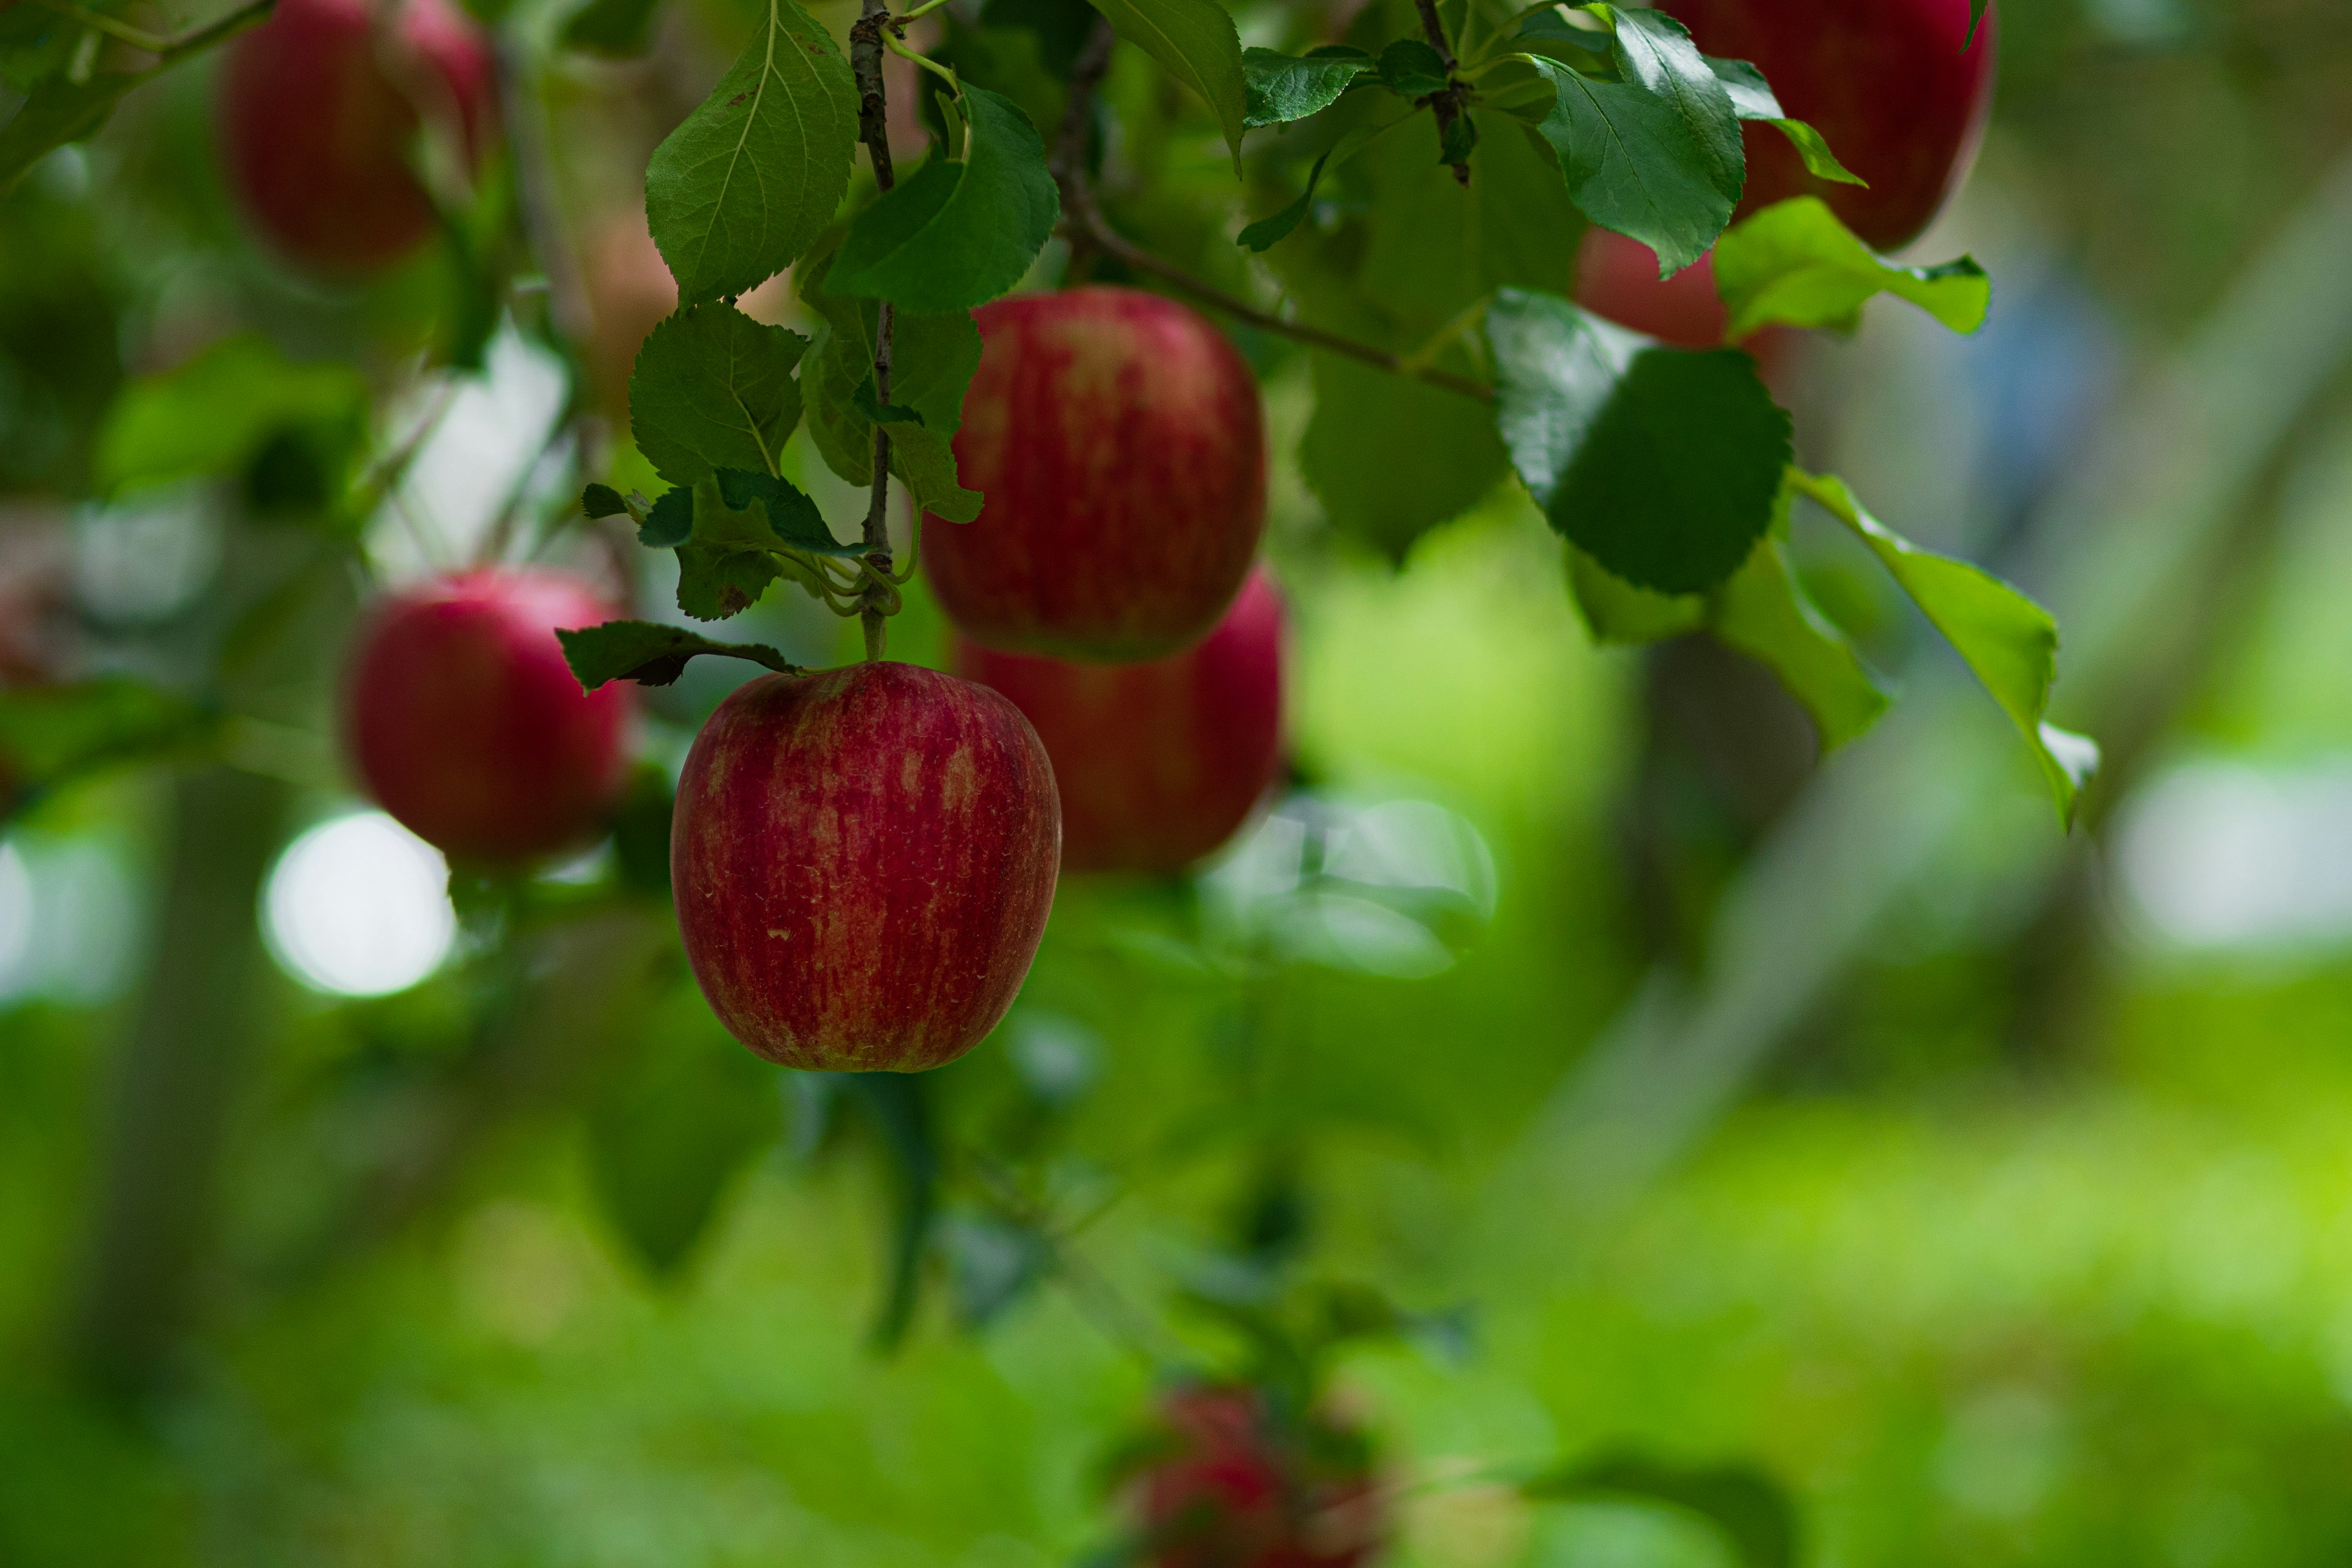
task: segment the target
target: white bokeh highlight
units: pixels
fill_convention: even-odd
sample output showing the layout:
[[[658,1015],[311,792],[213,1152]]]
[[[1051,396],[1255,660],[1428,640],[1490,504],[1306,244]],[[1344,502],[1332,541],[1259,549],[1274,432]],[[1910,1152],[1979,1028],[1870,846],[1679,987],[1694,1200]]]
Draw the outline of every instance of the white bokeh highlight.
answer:
[[[364,811],[336,817],[306,830],[285,849],[270,874],[263,892],[263,927],[269,950],[288,974],[314,991],[340,996],[378,996],[404,990],[434,973],[457,942],[457,918],[446,891],[447,869],[441,854],[381,812]]]
[[[2186,763],[2159,775],[2137,793],[2123,814],[2116,841],[2115,872],[2126,912],[2147,936],[2166,946],[2189,951],[2304,952],[2352,946],[2352,757],[2284,767],[2211,760]]]

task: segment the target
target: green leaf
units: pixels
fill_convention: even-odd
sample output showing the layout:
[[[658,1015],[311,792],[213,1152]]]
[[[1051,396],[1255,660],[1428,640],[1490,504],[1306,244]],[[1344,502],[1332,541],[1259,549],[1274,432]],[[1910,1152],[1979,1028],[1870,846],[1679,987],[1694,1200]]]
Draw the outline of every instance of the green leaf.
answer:
[[[1298,454],[1305,477],[1336,528],[1381,549],[1392,560],[1402,561],[1414,540],[1430,527],[1463,514],[1490,494],[1509,468],[1488,408],[1458,394],[1325,354],[1313,362],[1317,406]]]
[[[670,490],[654,508],[640,536],[646,542],[662,544],[675,541],[680,571],[677,602],[683,612],[698,620],[723,620],[749,607],[779,575],[790,575],[815,594],[820,581],[807,563],[780,551],[854,560],[864,553],[863,545],[840,543],[833,538],[812,500],[788,482],[773,476],[724,468],[691,488]],[[691,532],[680,541],[677,522],[681,506],[690,507]]]
[[[656,327],[639,352],[628,388],[632,429],[636,445],[659,475],[673,485],[689,485],[720,468],[773,472],[779,453],[802,416],[802,394],[793,374],[809,345],[808,340],[782,327],[759,324],[730,304],[705,303],[688,306]]]
[[[1974,332],[1984,323],[1990,304],[1991,282],[1971,258],[1925,269],[1889,263],[1866,247],[1820,198],[1806,196],[1778,203],[1733,226],[1718,240],[1713,263],[1718,290],[1730,314],[1729,334],[1738,339],[1770,324],[1850,329],[1858,323],[1863,304],[1883,291],[1913,302],[1955,331]]]
[[[919,411],[905,405],[880,403],[874,377],[870,374],[852,392],[851,402],[856,411],[870,422],[877,424],[909,425],[920,427],[925,422]]]
[[[1246,48],[1242,57],[1247,89],[1246,127],[1265,127],[1305,119],[1333,104],[1360,75],[1372,68],[1372,58],[1361,51],[1339,46],[1325,46],[1299,58],[1265,48]]]
[[[1554,150],[1576,205],[1595,222],[1649,245],[1660,258],[1663,277],[1680,270],[1703,256],[1727,223],[1735,204],[1715,183],[1706,153],[1672,104],[1638,85],[1594,80],[1542,56],[1527,56],[1527,59],[1552,83],[1554,105],[1537,128]]]
[[[665,492],[647,510],[639,531],[639,542],[650,548],[674,548],[691,541],[694,525],[694,504],[692,489],[678,487]]]
[[[215,721],[212,713],[180,696],[128,678],[108,677],[75,684],[0,690],[0,817],[25,802],[21,792],[47,790],[100,768],[150,760],[195,747],[208,737]]]
[[[1889,697],[1844,636],[1821,615],[1802,591],[1777,539],[1768,537],[1759,542],[1741,568],[1713,595],[1708,626],[1719,640],[1767,665],[1812,716],[1823,750],[1832,750],[1866,731],[1885,710]]]
[[[1778,121],[1785,113],[1759,68],[1746,60],[1705,57],[1707,67],[1724,88],[1739,121]]]
[[[764,550],[733,550],[691,542],[677,547],[680,573],[676,600],[680,610],[696,620],[712,621],[729,618],[750,607],[785,570],[778,556]]]
[[[225,339],[173,370],[131,382],[118,394],[98,435],[93,480],[102,493],[194,477],[242,473],[273,438],[294,431],[322,437],[325,445],[354,450],[366,431],[368,392],[364,380],[349,364],[294,364],[259,336]]]
[[[561,41],[564,47],[608,58],[630,58],[644,55],[648,48],[652,21],[658,9],[659,0],[589,0],[572,14],[562,29]]]
[[[921,426],[897,426],[891,431],[891,466],[923,510],[950,521],[969,521],[978,515],[983,498],[958,484],[951,438],[960,426],[964,395],[982,353],[980,335],[968,311],[929,315],[900,311],[894,314],[892,395],[895,404],[921,415]],[[829,468],[852,484],[871,483],[874,422],[856,406],[856,389],[873,382],[872,344],[879,310],[874,301],[840,298],[825,289],[831,256],[822,251],[801,269],[802,298],[826,321],[826,330],[810,370],[801,375],[810,404],[809,432]]]
[[[721,469],[716,474],[718,497],[724,508],[715,511],[709,504],[709,490],[696,487],[695,537],[699,543],[759,543],[778,542],[808,553],[854,560],[866,553],[863,543],[843,544],[835,539],[812,499],[780,477],[738,469]],[[769,533],[764,538],[759,531],[763,525]]]
[[[1496,368],[1496,424],[1516,467],[1555,527],[1611,572],[1637,586],[1674,595],[1707,589],[1735,573],[1769,525],[1790,448],[1790,417],[1773,404],[1748,354],[1733,350],[1693,353],[1643,345],[1649,341],[1601,323],[1558,296],[1506,289],[1487,313],[1486,331]]]
[[[1418,99],[1441,91],[1449,85],[1450,77],[1444,61],[1433,47],[1420,39],[1400,38],[1389,44],[1381,53],[1376,68],[1380,79],[1392,90],[1408,99]]]
[[[1964,41],[1964,48],[1973,46],[1980,22],[1991,0],[1970,0],[1969,26]]]
[[[1236,237],[1236,244],[1254,252],[1263,252],[1293,232],[1310,211],[1314,194],[1331,155],[1328,151],[1312,166],[1305,190],[1297,199],[1269,216],[1246,225]]]
[[[2021,592],[1972,564],[1918,549],[1869,516],[1842,479],[1795,474],[1795,486],[1857,534],[1960,656],[2024,736],[2042,767],[2064,821],[2071,826],[2083,788],[2096,771],[2100,756],[2095,742],[2050,725],[2045,719],[2049,693],[2055,678],[2058,629],[2050,615]]]
[[[616,489],[599,483],[591,483],[583,489],[582,500],[583,514],[593,520],[619,515],[631,515],[630,505]]]
[[[1460,114],[1449,122],[1442,134],[1438,157],[1438,163],[1452,165],[1466,164],[1477,144],[1479,139],[1476,121],[1469,114]]]
[[[1660,10],[1596,4],[1589,8],[1612,21],[1614,30],[1612,56],[1622,79],[1643,88],[1671,106],[1688,130],[1717,190],[1736,204],[1745,184],[1745,158],[1738,121],[1730,93],[1679,22]]]
[[[1058,215],[1058,191],[1046,165],[1044,142],[1024,114],[1010,100],[974,87],[965,87],[961,100],[971,126],[970,153],[961,163],[936,154],[914,175],[859,215],[834,258],[826,287],[839,296],[886,300],[909,310],[934,314],[971,309],[1000,296],[1018,283],[1049,237]]]
[[[827,227],[847,187],[856,139],[856,89],[847,63],[829,35],[793,0],[767,0],[763,22],[747,49],[710,94],[655,151],[646,172],[646,213],[652,234],[687,302],[741,295],[793,262]]]
[[[135,73],[100,72],[78,84],[59,76],[39,82],[6,124],[0,127],[0,192],[5,192],[48,153],[68,143],[87,140],[101,127],[121,97],[154,72],[144,71]]]
[[[1091,0],[1121,38],[1143,49],[1202,99],[1214,113],[1227,143],[1237,177],[1240,172],[1240,150],[1248,113],[1248,87],[1238,33],[1231,14],[1214,0]]]
[[[682,627],[635,620],[619,620],[583,628],[558,630],[556,634],[571,668],[585,690],[593,690],[614,679],[628,679],[649,687],[673,684],[690,658],[706,654],[745,658],[783,674],[801,673],[777,649],[764,645],[718,642]]]
[[[1810,124],[1792,119],[1778,119],[1768,121],[1780,132],[1797,151],[1805,168],[1816,177],[1826,181],[1866,187],[1867,182],[1845,167],[1834,155],[1824,138]]]
[[[1787,1490],[1763,1470],[1742,1463],[1703,1468],[1673,1466],[1633,1454],[1612,1455],[1523,1483],[1520,1490],[1533,1501],[1556,1501],[1616,1498],[1660,1503],[1685,1510],[1717,1527],[1745,1568],[1796,1568],[1800,1522]]]
[[[843,1074],[840,1081],[867,1115],[887,1157],[892,1173],[894,1215],[888,1287],[873,1331],[875,1346],[886,1355],[897,1348],[911,1323],[921,1278],[921,1262],[927,1251],[937,1213],[941,1160],[923,1078],[887,1072]]]
[[[1656,642],[1700,629],[1706,623],[1711,605],[1703,595],[1664,595],[1640,588],[1607,572],[1587,553],[1570,543],[1568,548],[1570,584],[1580,615],[1596,644],[1603,646],[1636,646]]]
[[[590,1184],[604,1214],[640,1262],[657,1279],[676,1275],[707,1231],[730,1185],[782,1131],[782,1100],[776,1090],[777,1073],[729,1039],[689,986],[644,1021],[635,1058],[604,1083],[587,1112],[586,1152]]]

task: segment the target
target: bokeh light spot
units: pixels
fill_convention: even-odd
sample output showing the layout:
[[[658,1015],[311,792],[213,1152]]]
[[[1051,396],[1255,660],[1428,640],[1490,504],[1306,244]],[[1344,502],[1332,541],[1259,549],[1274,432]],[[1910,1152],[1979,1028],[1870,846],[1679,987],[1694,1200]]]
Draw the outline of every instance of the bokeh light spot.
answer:
[[[286,973],[313,990],[345,996],[380,996],[405,989],[429,976],[449,954],[457,935],[456,914],[446,894],[446,866],[438,852],[381,812],[367,811],[340,816],[310,828],[289,845],[271,872],[264,892],[264,930],[271,951]]]

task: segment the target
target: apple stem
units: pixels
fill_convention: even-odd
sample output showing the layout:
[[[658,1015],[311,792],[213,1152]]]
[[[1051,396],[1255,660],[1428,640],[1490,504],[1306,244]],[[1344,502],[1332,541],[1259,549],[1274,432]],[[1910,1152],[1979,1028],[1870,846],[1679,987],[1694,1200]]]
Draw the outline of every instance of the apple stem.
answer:
[[[859,92],[859,128],[880,192],[892,190],[896,181],[887,137],[886,92],[882,70],[886,29],[893,26],[885,0],[862,0],[861,15],[850,28],[850,63]],[[887,426],[877,423],[874,427],[870,500],[863,527],[864,559],[879,578],[869,582],[862,595],[860,614],[866,661],[880,660],[887,647],[887,617],[896,607],[890,588],[893,563],[887,531],[888,473],[891,447]],[[887,404],[890,398],[894,310],[888,301],[881,302],[877,310],[873,367],[877,403]]]

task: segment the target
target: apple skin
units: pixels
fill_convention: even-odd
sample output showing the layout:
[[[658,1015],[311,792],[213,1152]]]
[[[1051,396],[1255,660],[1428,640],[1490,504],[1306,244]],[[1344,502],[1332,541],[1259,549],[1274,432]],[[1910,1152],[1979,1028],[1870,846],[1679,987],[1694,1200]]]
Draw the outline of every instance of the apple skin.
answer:
[[[1279,1431],[1260,1394],[1248,1387],[1206,1386],[1181,1390],[1165,1400],[1161,1413],[1173,1452],[1144,1472],[1139,1489],[1150,1561],[1158,1568],[1357,1568],[1377,1550],[1385,1532],[1370,1468],[1359,1436],[1320,1415],[1309,1415],[1303,1430]]]
[[[1656,253],[1645,244],[1594,224],[1587,228],[1578,254],[1575,293],[1576,303],[1616,323],[1684,348],[1710,349],[1721,345],[1729,317],[1717,294],[1709,253],[1672,278],[1661,279]]]
[[[1234,599],[1256,553],[1265,510],[1265,452],[1258,392],[1249,367],[1229,341],[1201,315],[1180,303],[1129,289],[1093,287],[1002,300],[973,312],[985,344],[954,442],[961,483],[987,497],[982,514],[968,525],[927,519],[920,552],[931,588],[947,616],[973,640],[994,647],[1079,659],[1127,661],[1165,657],[1204,637]]]
[[[569,668],[553,632],[611,620],[616,612],[584,584],[566,574],[539,570],[484,569],[434,580],[387,599],[362,628],[347,670],[344,711],[346,750],[372,797],[393,817],[460,863],[518,866],[583,841],[614,804],[625,781],[633,699],[623,682],[584,693]]]
[[[1064,870],[1174,873],[1220,847],[1246,819],[1279,770],[1282,744],[1284,620],[1279,594],[1264,570],[1253,573],[1225,616],[1201,643],[1163,659],[1127,664],[1089,664],[990,649],[958,636],[950,646],[955,672],[1004,694],[1030,719],[1053,762],[1063,819]]]
[[[1815,180],[1777,128],[1753,121],[1744,127],[1748,177],[1739,215],[1801,195],[1821,195],[1855,234],[1878,250],[1893,251],[1917,238],[1966,177],[1979,148],[1990,110],[1999,38],[1997,7],[1988,7],[1974,42],[1968,42],[1969,0],[1660,0],[1660,7],[1685,24],[1705,54],[1748,60],[1762,69],[1786,113],[1814,126],[1845,166],[1870,183],[1867,188]]]
[[[302,269],[329,277],[356,277],[382,270],[411,254],[432,236],[436,221],[433,205],[411,169],[411,147],[421,127],[420,107],[438,123],[456,126],[469,163],[478,162],[493,133],[495,91],[491,50],[480,29],[446,0],[387,0],[380,30],[372,27],[367,0],[280,0],[268,21],[234,40],[218,81],[217,120],[227,180],[242,208],[275,250]]]
[[[805,1070],[921,1071],[948,1063],[975,1045],[1000,1021],[1027,975],[1051,908],[1060,853],[1060,815],[1049,758],[1027,720],[1001,694],[933,670],[878,660],[809,676],[768,675],[747,683],[719,707],[690,748],[677,790],[670,847],[674,895],[686,952],[711,1008],[739,1041],[774,1064]]]

